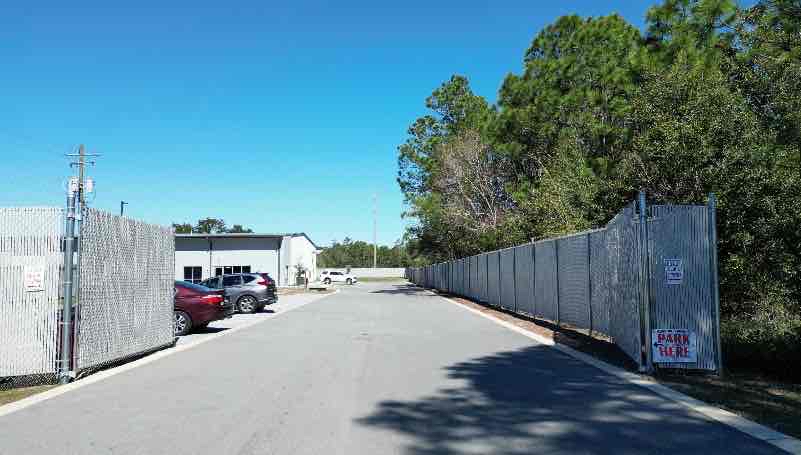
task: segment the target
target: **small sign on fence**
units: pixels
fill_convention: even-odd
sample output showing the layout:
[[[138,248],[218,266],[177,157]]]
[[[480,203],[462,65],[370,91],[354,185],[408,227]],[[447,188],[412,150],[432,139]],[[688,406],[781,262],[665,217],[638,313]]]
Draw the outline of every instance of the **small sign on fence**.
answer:
[[[685,329],[654,329],[652,332],[652,342],[653,344],[652,357],[654,363],[695,363],[697,359],[696,333]]]
[[[675,258],[667,258],[663,260],[665,271],[665,285],[678,285],[682,284],[684,275],[683,270],[683,260]]]
[[[24,269],[24,284],[26,292],[39,292],[44,290],[44,266],[29,266]]]

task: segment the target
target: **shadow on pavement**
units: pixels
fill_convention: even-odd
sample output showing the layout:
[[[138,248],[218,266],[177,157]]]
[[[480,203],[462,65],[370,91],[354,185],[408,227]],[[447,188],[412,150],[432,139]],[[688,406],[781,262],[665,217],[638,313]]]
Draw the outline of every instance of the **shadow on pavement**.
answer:
[[[477,453],[512,455],[535,453],[593,453],[616,454],[693,453],[759,454],[779,452],[775,448],[722,425],[716,424],[634,386],[619,383],[599,370],[544,346],[534,346],[465,361],[445,368],[449,378],[463,382],[463,386],[444,388],[429,396],[415,401],[386,401],[379,403],[373,414],[356,420],[359,424],[400,433],[412,441],[405,452],[419,455]]]
[[[203,328],[199,328],[193,331],[193,333],[202,334],[212,334],[222,332],[227,330],[230,328],[224,327],[218,327],[208,326]]]
[[[389,289],[382,289],[369,292],[372,294],[406,295],[423,296],[434,296],[425,289],[414,285],[406,284],[400,284],[398,285],[394,285]]]

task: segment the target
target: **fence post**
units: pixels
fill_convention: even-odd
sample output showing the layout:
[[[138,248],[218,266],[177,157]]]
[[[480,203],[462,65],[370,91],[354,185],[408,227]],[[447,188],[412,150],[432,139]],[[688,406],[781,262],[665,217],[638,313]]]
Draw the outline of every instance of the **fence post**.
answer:
[[[497,251],[498,273],[497,294],[498,306],[502,309],[502,295],[501,290],[502,286],[501,271],[501,254],[500,250]]]
[[[560,327],[560,298],[559,275],[559,268],[558,270],[559,262],[559,239],[554,240],[555,260],[554,262],[555,266],[555,272],[556,280],[555,278],[556,290],[556,323],[557,327]]]
[[[490,303],[489,300],[489,260],[487,253],[484,253],[485,261],[485,277],[484,281],[485,289],[485,295],[487,302],[485,303]]]
[[[644,191],[639,191],[639,205],[640,235],[640,282],[642,314],[643,316],[641,323],[644,332],[645,360],[645,368],[648,373],[653,372],[650,319],[650,284],[649,261],[649,247],[647,225],[647,214],[646,195]]]
[[[722,378],[724,375],[722,349],[720,329],[720,308],[718,267],[717,244],[716,209],[716,197],[714,193],[710,193],[708,199],[708,217],[711,271],[712,298],[715,309],[715,323],[716,339],[717,359],[718,375]]]
[[[592,265],[591,242],[590,238],[591,234],[587,233],[587,263],[588,271],[587,275],[588,283],[588,297],[589,325],[589,336],[592,337],[593,327],[593,320],[592,297],[592,271],[591,269]]]
[[[531,248],[531,271],[532,293],[532,315],[536,320],[537,313],[536,290],[536,246],[533,238],[532,237]]]
[[[517,305],[517,294],[516,290],[517,288],[516,263],[516,255],[517,247],[512,248],[513,266],[512,274],[513,284],[513,292],[514,312],[518,314]]]

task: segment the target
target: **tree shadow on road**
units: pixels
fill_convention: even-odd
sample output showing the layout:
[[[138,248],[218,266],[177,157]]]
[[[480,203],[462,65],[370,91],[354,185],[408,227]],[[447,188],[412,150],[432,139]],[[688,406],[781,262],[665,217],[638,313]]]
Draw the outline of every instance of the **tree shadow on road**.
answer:
[[[446,368],[447,376],[457,382],[427,397],[413,401],[383,401],[372,414],[356,420],[359,424],[391,431],[412,439],[405,453],[420,455],[476,453],[511,455],[538,453],[602,453],[607,454],[710,453],[778,453],[775,449],[730,428],[709,422],[677,405],[666,401],[638,387],[621,383],[598,370],[550,348],[539,345],[460,362]]]
[[[425,297],[429,297],[436,296],[429,291],[423,288],[414,285],[406,284],[400,284],[398,285],[394,285],[389,289],[382,289],[371,291],[369,292],[372,294],[405,295],[409,295]]]

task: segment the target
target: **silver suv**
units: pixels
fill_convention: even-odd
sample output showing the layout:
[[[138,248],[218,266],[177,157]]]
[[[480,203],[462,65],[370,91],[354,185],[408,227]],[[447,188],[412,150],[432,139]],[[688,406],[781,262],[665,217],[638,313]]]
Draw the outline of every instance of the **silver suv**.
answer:
[[[229,274],[210,278],[200,283],[203,286],[213,289],[224,289],[226,297],[232,302],[234,302],[234,308],[241,313],[255,313],[263,310],[265,306],[269,305],[275,302],[275,296],[269,291],[267,282],[261,275],[253,273],[243,273],[239,274]]]

